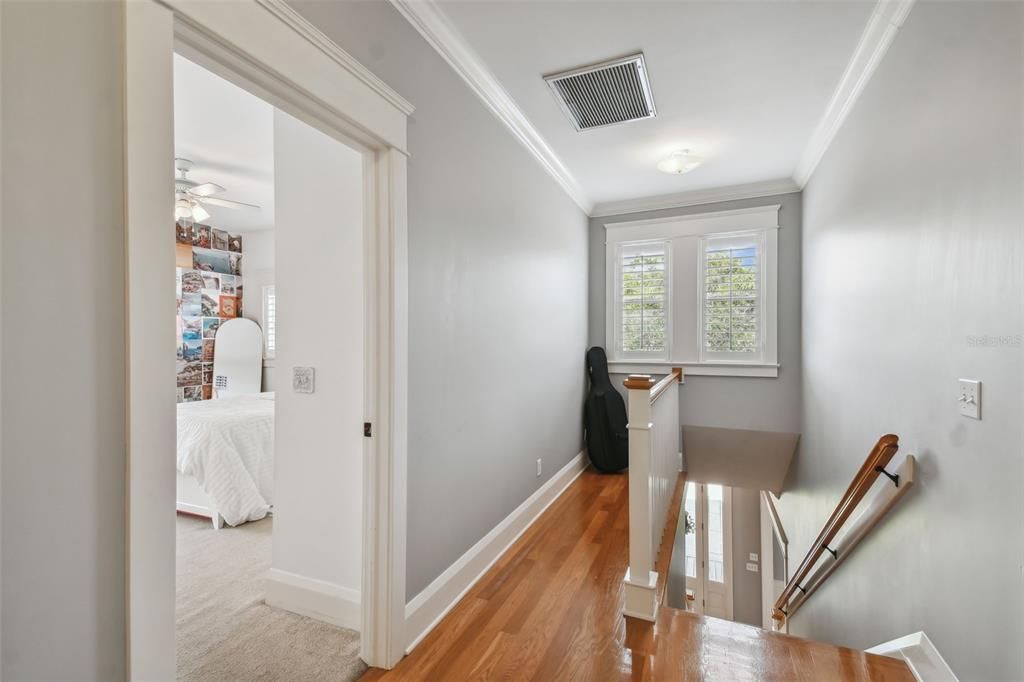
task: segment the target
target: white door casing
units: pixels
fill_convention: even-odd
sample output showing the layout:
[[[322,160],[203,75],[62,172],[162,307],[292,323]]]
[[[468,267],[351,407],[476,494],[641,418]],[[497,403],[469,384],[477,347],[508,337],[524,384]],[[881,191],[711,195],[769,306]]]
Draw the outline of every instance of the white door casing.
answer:
[[[238,0],[229,4],[187,0],[133,0],[125,3],[125,117],[128,308],[128,379],[127,662],[130,679],[170,679],[175,676],[174,611],[174,400],[151,387],[170,384],[174,366],[166,361],[173,315],[158,304],[173,262],[173,242],[159,226],[169,222],[173,207],[173,101],[172,57],[175,51],[363,153],[366,166],[366,359],[364,420],[373,423],[373,437],[365,439],[362,605],[362,657],[373,666],[391,667],[402,657],[404,646],[407,335],[406,122],[413,107],[279,0]]]

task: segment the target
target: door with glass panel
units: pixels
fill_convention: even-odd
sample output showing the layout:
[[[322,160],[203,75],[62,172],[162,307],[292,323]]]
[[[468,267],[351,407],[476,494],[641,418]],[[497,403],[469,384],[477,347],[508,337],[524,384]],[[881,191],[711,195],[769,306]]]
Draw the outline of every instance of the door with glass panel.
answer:
[[[722,485],[687,482],[683,509],[693,521],[693,533],[686,533],[685,564],[687,602],[690,610],[719,618],[732,619],[731,489]]]

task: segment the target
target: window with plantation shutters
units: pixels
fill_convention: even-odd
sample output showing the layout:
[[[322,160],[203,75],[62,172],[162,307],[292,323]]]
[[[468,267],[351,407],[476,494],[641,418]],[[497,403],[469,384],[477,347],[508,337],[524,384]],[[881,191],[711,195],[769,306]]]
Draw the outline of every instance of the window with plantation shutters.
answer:
[[[779,367],[779,279],[780,203],[726,210],[625,221],[615,218],[605,224],[605,333],[610,371],[614,374],[667,374],[674,367],[682,367],[686,375],[778,377]]]
[[[762,259],[760,234],[724,237],[707,237],[703,241],[702,351],[705,357],[713,358],[751,356],[759,354],[761,330]]]
[[[622,251],[620,265],[619,316],[620,349],[625,353],[664,355],[666,351],[668,322],[667,249],[665,243],[626,246]]]
[[[263,286],[263,321],[264,343],[264,357],[269,359],[275,357],[276,349],[276,301],[275,288],[273,285]]]

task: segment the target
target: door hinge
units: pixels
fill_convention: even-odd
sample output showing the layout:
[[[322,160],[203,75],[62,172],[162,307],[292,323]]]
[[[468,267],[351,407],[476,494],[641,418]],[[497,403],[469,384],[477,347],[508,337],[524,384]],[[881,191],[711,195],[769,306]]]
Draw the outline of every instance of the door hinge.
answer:
[[[364,422],[363,427],[363,435],[368,438],[372,436],[372,422]]]

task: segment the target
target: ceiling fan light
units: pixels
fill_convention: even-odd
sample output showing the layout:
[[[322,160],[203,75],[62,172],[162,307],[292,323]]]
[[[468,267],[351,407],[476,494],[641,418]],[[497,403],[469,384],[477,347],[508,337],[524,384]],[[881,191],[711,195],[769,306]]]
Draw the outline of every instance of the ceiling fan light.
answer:
[[[193,213],[192,207],[189,201],[185,199],[177,199],[175,203],[175,209],[174,216],[176,221],[186,219],[192,219],[194,214]]]
[[[689,150],[681,150],[672,153],[670,156],[657,163],[657,168],[661,171],[670,174],[684,174],[693,170],[703,163],[704,158],[690,154]]]
[[[200,222],[205,221],[210,218],[210,214],[205,210],[203,206],[198,203],[195,203],[192,208],[192,215],[195,221],[199,221]]]

